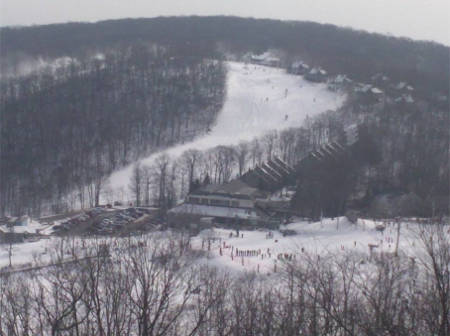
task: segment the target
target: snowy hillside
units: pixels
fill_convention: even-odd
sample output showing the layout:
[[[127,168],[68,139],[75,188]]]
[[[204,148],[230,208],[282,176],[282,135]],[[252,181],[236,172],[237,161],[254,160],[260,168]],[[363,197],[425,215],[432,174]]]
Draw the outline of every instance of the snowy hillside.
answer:
[[[282,69],[240,63],[228,62],[227,99],[215,125],[208,134],[188,143],[173,147],[165,151],[170,157],[176,157],[191,148],[203,150],[220,145],[232,145],[244,140],[251,140],[269,131],[301,126],[307,116],[312,117],[328,110],[333,110],[341,106],[345,98],[344,96],[328,91],[325,84],[317,84],[306,81],[301,77],[288,74]],[[131,177],[132,165],[113,174],[110,178],[111,188],[127,188]],[[156,156],[162,153],[157,153],[142,160],[142,164],[151,164]]]

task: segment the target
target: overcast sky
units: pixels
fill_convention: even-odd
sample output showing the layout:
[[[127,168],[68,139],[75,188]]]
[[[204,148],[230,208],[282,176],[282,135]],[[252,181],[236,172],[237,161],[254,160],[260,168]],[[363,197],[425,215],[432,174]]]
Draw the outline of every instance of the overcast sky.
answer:
[[[414,39],[431,40],[450,45],[449,23],[450,19],[450,0],[0,0],[0,25],[24,25],[54,23],[73,21],[96,21],[115,18],[138,17],[149,17],[173,15],[232,15],[248,17],[314,21],[324,23],[328,23],[362,29],[372,32],[388,33],[397,36],[406,36]]]

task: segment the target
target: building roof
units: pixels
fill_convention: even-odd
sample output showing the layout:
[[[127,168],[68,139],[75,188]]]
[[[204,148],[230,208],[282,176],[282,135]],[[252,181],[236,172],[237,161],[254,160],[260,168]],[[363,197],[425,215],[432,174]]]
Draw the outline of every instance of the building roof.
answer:
[[[323,145],[314,151],[310,152],[310,154],[303,160],[306,162],[311,162],[311,159],[318,161],[320,161],[330,159],[335,159],[345,154],[346,149],[340,144],[336,142],[331,142],[333,143],[328,143]],[[303,163],[304,162],[299,162],[298,167],[300,167]],[[351,141],[355,141],[352,138]]]
[[[376,73],[378,74],[373,75],[371,78],[372,81],[377,82],[385,82],[389,81],[389,77],[381,73]]]
[[[324,69],[320,68],[314,68],[308,73],[311,75],[317,75],[319,74],[324,76],[328,74],[327,73]]]
[[[383,92],[383,91],[376,87],[373,87],[371,90],[372,93],[377,94],[382,94]]]
[[[311,67],[305,63],[301,61],[297,61],[292,64],[292,68],[301,68],[308,69]]]
[[[263,190],[271,192],[281,189],[288,181],[292,179],[295,172],[294,168],[291,167],[280,159],[274,156],[271,160],[261,166],[256,166],[255,168],[250,170],[241,177],[240,179],[249,185],[259,190]]]
[[[336,76],[334,80],[335,83],[340,84],[345,83],[349,83],[353,81],[348,77],[345,75],[340,74]]]
[[[279,62],[280,60],[279,58],[272,56],[270,52],[266,52],[260,55],[251,55],[251,59],[254,61],[261,62]]]
[[[395,87],[395,89],[400,90],[402,90],[407,87],[407,83],[405,82],[399,82]]]
[[[396,98],[395,101],[395,102],[399,102],[399,103],[403,102],[408,103],[414,103],[414,98],[409,94],[405,94],[401,96]]]
[[[355,87],[355,91],[358,92],[367,93],[372,89],[372,85],[371,84],[357,83],[359,84]]]

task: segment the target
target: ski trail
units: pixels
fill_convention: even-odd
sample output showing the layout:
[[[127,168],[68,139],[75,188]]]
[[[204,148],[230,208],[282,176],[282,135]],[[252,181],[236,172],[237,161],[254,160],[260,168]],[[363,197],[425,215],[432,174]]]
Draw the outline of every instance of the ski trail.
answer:
[[[263,135],[269,131],[301,126],[307,116],[312,117],[328,110],[334,110],[341,106],[345,99],[343,95],[328,91],[325,84],[318,84],[305,81],[302,77],[288,74],[283,69],[232,62],[228,62],[227,93],[227,98],[214,126],[208,134],[199,137],[188,143],[177,145],[162,151],[153,154],[146,158],[140,160],[141,164],[146,165],[151,164],[158,155],[165,153],[174,159],[189,149],[205,150],[220,145],[233,145],[243,141],[248,141]],[[110,186],[114,189],[127,189],[132,173],[132,164],[113,173],[109,179]],[[287,114],[289,120],[284,120]]]

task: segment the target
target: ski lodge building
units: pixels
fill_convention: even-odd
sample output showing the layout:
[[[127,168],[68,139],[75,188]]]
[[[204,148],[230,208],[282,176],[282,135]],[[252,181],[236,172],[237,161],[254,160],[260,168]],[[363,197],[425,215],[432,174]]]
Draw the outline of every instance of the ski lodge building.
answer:
[[[312,151],[295,165],[295,168],[290,166],[279,158],[274,157],[266,163],[251,169],[240,177],[225,184],[209,184],[192,191],[181,205],[171,209],[168,213],[168,221],[170,225],[181,226],[198,223],[206,226],[216,223],[240,226],[244,225],[257,226],[276,227],[285,219],[293,215],[301,216],[290,208],[289,200],[279,197],[276,193],[290,186],[295,186],[298,174],[309,166],[330,160],[336,160],[345,159],[348,154],[348,148],[354,145],[359,138],[357,125],[352,125],[346,128],[346,142],[340,143],[335,141],[327,143]]]
[[[209,184],[191,192],[186,198],[184,203],[174,208],[169,211],[169,222],[173,224],[191,222],[197,222],[203,218],[208,218],[212,221],[223,224],[234,224],[269,225],[274,222],[273,214],[269,212],[266,205],[269,201],[269,197],[275,192],[280,190],[291,182],[295,182],[294,175],[295,171],[285,163],[278,158],[274,157],[273,159],[259,167],[250,170],[239,178],[224,184]]]

